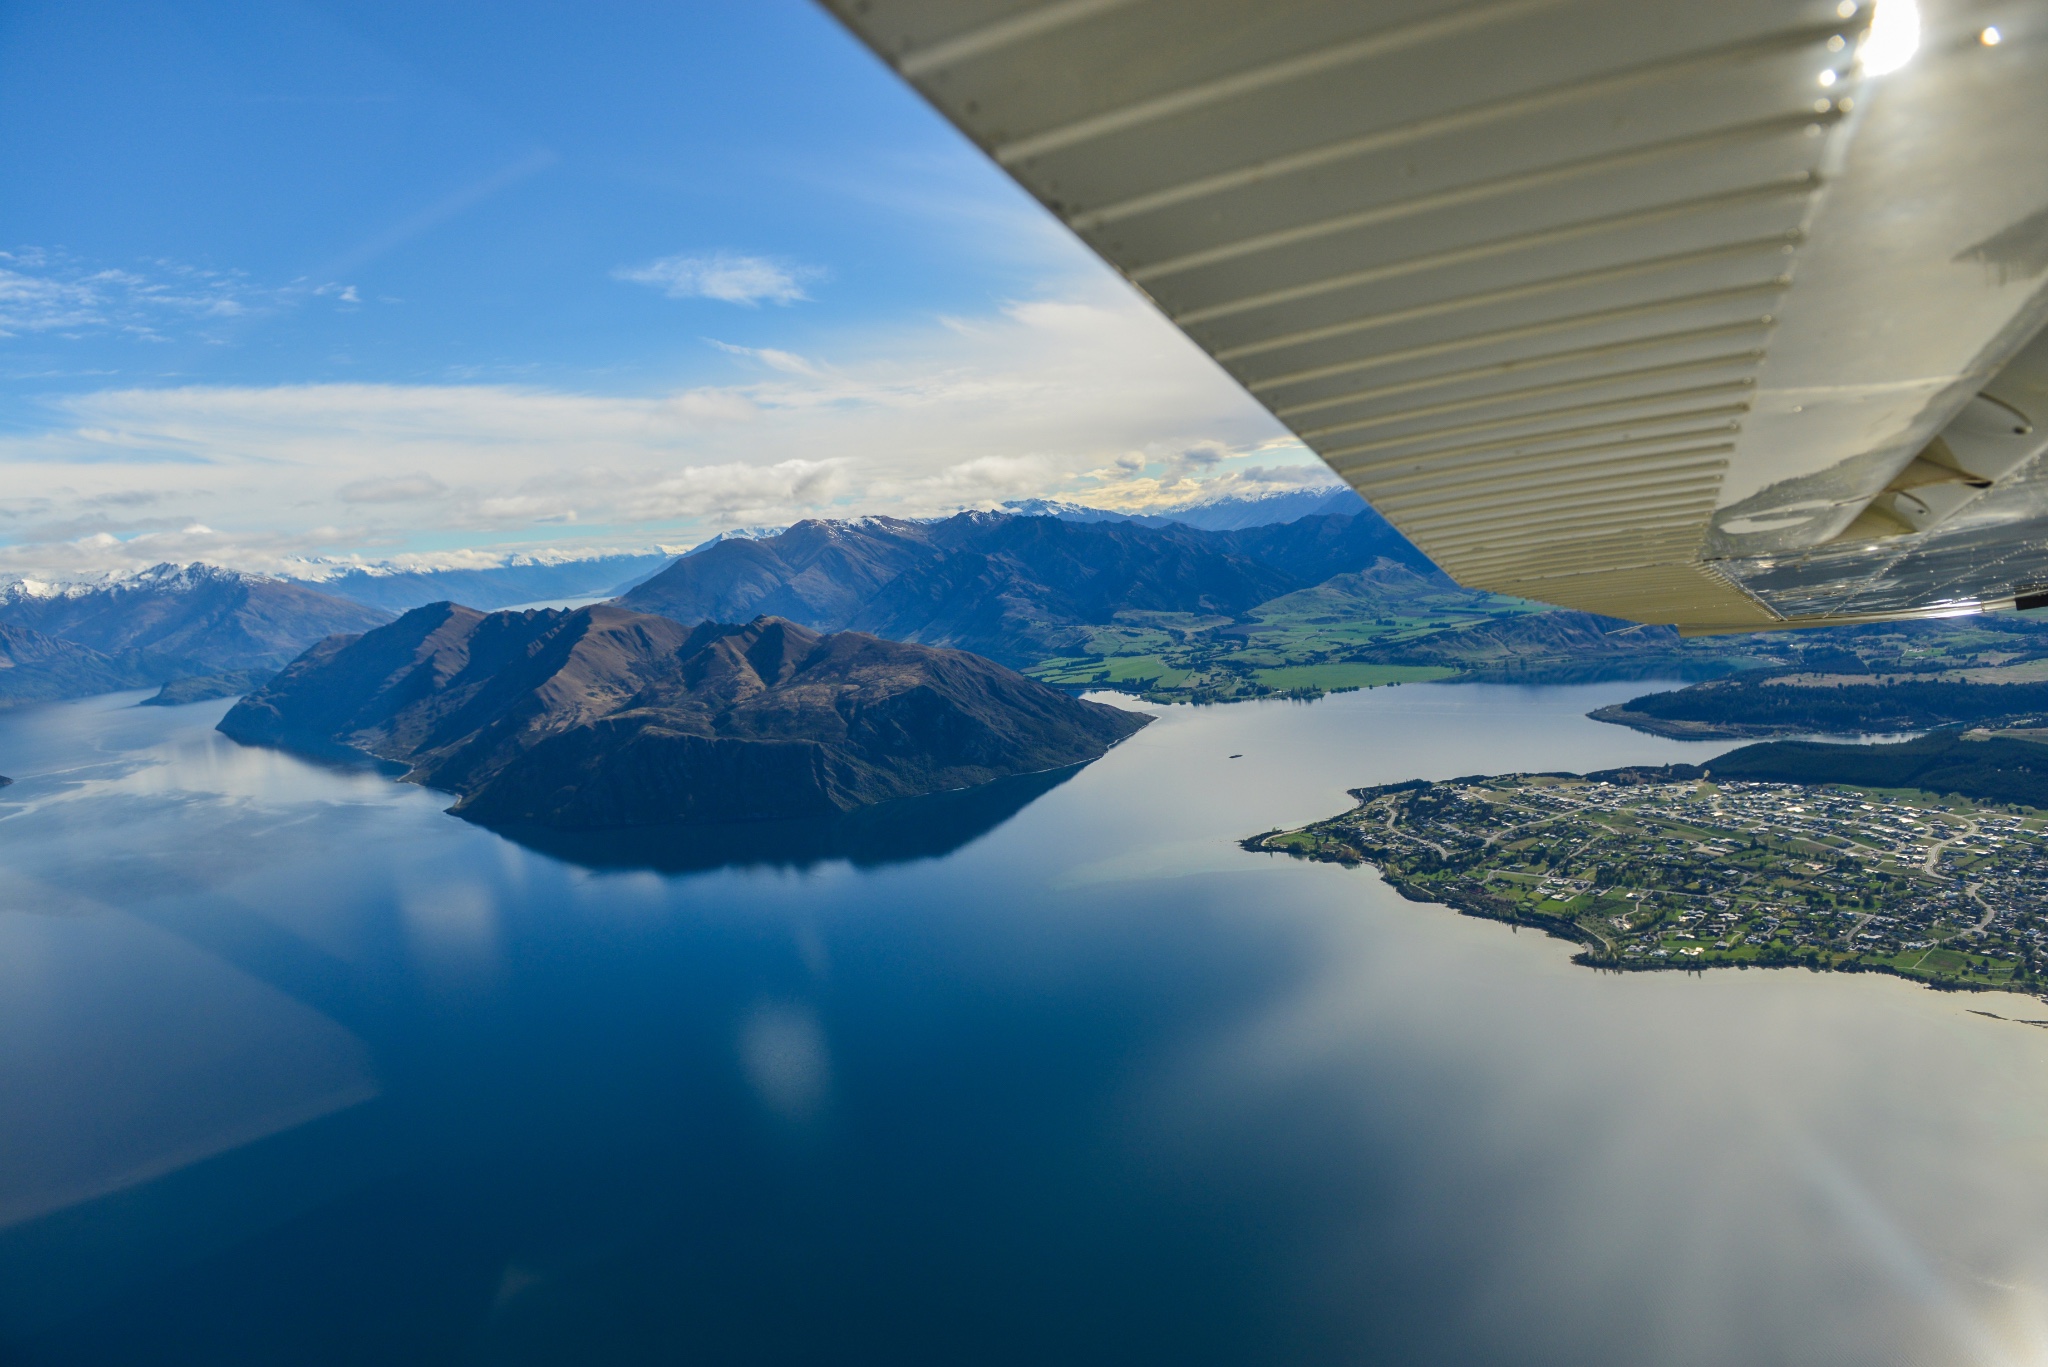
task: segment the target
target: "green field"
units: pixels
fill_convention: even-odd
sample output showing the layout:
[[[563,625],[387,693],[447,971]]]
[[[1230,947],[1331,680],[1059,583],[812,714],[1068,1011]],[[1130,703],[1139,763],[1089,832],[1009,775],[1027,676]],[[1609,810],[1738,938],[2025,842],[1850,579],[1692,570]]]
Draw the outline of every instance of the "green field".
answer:
[[[1299,696],[1337,690],[1451,678],[1465,672],[1451,663],[1387,661],[1385,648],[1424,640],[1441,641],[1479,626],[1545,611],[1540,605],[1449,586],[1399,570],[1339,575],[1323,584],[1273,599],[1238,617],[1184,613],[1126,611],[1068,643],[1060,655],[1029,666],[1026,673],[1051,685],[1122,688],[1158,701],[1221,702],[1281,694]]]
[[[1835,636],[1726,638],[1681,643],[1665,628],[1647,632],[1513,598],[1468,589],[1383,561],[1371,569],[1347,573],[1233,613],[1124,610],[1109,621],[1047,631],[1025,668],[1031,676],[1058,686],[1116,688],[1162,702],[1217,702],[1450,678],[1562,682],[1614,677],[1703,679],[1756,667],[1776,675],[1800,668],[1832,684],[1887,668],[1925,672],[1930,680],[1968,664],[2023,685],[2014,696],[2047,686],[2048,646],[2023,633],[1961,625],[1855,637],[1852,651]],[[1759,685],[1729,694],[1784,703],[1787,690]],[[1810,704],[1820,690],[1794,690]]]
[[[1190,676],[1190,671],[1173,666],[1156,654],[1052,659],[1032,667],[1027,673],[1043,682],[1070,685],[1111,685],[1149,684],[1156,689],[1171,690],[1182,686]]]
[[[1910,673],[1922,693],[1959,696],[1955,681],[2016,684],[2014,708],[2048,685],[2048,630],[2016,630],[2013,621],[1922,623],[1860,630],[1854,638],[1825,632],[1719,637],[1682,642],[1667,628],[1642,628],[1456,585],[1433,573],[1385,560],[1243,608],[1189,611],[1126,610],[1088,624],[1051,622],[1004,658],[1039,680],[1062,687],[1116,689],[1160,702],[1220,702],[1453,678],[1522,683],[1581,682],[1610,678],[1711,680],[1758,669],[1760,678],[1815,679],[1827,688],[1789,690],[1760,683],[1731,690],[1729,699],[1761,699],[1800,716],[1839,692],[1843,700],[1886,671]],[[1661,712],[1704,708],[1699,693],[1658,702],[1651,723],[1695,726],[1691,721],[1660,722]],[[1655,730],[1641,719],[1603,715],[1602,719]]]

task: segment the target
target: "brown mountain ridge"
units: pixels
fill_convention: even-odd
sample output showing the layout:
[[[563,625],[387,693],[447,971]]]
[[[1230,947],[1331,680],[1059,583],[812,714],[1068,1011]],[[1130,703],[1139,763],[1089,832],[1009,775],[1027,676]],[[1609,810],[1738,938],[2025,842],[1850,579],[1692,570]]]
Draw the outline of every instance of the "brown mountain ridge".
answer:
[[[825,635],[776,617],[693,627],[612,605],[488,614],[443,602],[417,609],[376,631],[324,640],[227,713],[219,729],[237,740],[319,753],[352,752],[406,765],[409,779],[459,796],[453,811],[483,823],[582,829],[834,816],[867,805],[1084,763],[1141,728],[1149,717],[1067,696],[975,655],[848,632]]]
[[[1074,522],[1052,517],[968,512],[931,523],[881,517],[806,521],[759,539],[725,538],[689,553],[617,599],[622,606],[690,623],[776,615],[820,631],[850,630],[970,651],[1021,668],[1084,645],[1093,630],[1127,611],[1237,615],[1276,597],[1391,558],[1423,575],[1436,574],[1425,558],[1376,516],[1322,516],[1225,532],[1118,522]]]

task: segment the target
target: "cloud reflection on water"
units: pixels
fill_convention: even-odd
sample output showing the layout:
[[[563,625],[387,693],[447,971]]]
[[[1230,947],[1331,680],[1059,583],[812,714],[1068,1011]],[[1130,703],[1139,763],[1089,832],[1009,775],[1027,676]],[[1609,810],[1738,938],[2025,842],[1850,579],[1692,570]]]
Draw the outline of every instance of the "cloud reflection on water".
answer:
[[[71,868],[108,908],[60,922],[132,943],[125,978],[96,960],[18,954],[5,996],[69,1001],[144,1068],[5,1029],[0,1044],[43,1072],[8,1080],[75,1150],[81,1078],[144,1133],[224,1092],[195,1074],[237,1056],[193,1014],[209,995],[177,965],[208,960],[336,1033],[227,1029],[255,1099],[288,1103],[309,1076],[294,1039],[351,1037],[374,1069],[377,1100],[0,1234],[0,1355],[30,1364],[210,1360],[233,1333],[278,1361],[320,1361],[319,1325],[361,1325],[363,1361],[433,1361],[422,1340],[474,1342],[476,1362],[685,1359],[958,1361],[1115,1360],[1572,1364],[2031,1362],[2048,1251],[2048,1032],[1968,1014],[1969,1001],[1893,981],[1787,972],[1600,975],[1569,964],[1570,945],[1401,899],[1366,871],[1243,854],[1234,837],[1336,810],[1347,786],[1410,776],[1691,759],[1702,750],[1584,720],[1641,685],[1580,689],[1400,688],[1297,704],[1172,709],[1101,762],[950,825],[929,808],[892,842],[815,846],[816,861],[715,846],[698,873],[660,873],[635,851],[571,865],[443,814],[446,799],[409,786],[188,744],[202,711],[63,709],[0,721],[0,755],[32,799],[68,753],[177,770],[0,821],[0,864],[51,883]]]

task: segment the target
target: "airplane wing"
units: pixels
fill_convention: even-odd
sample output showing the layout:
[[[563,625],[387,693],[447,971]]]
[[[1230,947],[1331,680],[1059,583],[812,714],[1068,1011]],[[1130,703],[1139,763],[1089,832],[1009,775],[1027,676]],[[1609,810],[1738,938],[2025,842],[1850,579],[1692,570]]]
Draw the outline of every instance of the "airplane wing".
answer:
[[[1946,614],[2048,600],[2048,182],[2048,7],[2031,0],[1713,0],[1478,0],[824,0],[824,4],[1449,573],[1467,585],[1699,633]]]

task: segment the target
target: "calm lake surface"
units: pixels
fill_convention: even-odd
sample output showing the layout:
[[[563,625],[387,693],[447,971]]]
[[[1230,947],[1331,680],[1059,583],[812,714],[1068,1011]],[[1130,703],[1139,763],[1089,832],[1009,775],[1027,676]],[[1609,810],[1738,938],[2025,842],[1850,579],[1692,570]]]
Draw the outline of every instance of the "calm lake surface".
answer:
[[[210,731],[226,704],[139,709],[135,694],[1,714],[0,953],[0,1362],[84,1364],[1195,1363],[1805,1364],[2048,1363],[2048,1030],[1969,1014],[2048,1017],[2027,998],[1946,996],[1887,980],[1766,971],[1615,976],[1569,965],[1570,945],[1399,899],[1370,873],[1240,852],[1236,838],[1340,811],[1346,787],[1407,778],[1692,759],[1718,752],[1586,721],[1584,711],[1646,690],[1631,683],[1550,689],[1421,685],[1298,702],[1178,709],[1076,776],[916,810],[901,823],[715,848],[590,841],[544,853],[446,816],[434,793],[234,745]]]

